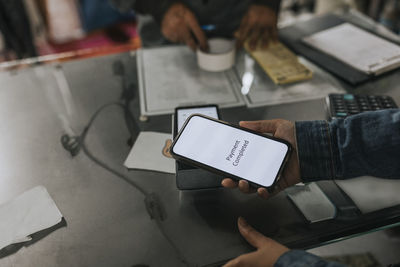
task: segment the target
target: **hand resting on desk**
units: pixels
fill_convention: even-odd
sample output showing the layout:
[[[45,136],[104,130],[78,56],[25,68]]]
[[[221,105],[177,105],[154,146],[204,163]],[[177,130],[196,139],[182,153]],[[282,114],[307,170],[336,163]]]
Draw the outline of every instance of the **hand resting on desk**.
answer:
[[[206,51],[208,50],[208,45],[206,36],[199,24],[196,17],[193,12],[182,3],[175,3],[167,10],[161,23],[161,30],[163,34],[169,41],[179,43],[184,43],[194,51],[196,50],[198,45],[201,50]]]
[[[269,41],[278,41],[277,19],[277,15],[274,10],[266,6],[262,5],[252,4],[249,8],[244,16],[241,21],[241,23],[234,35],[237,39],[237,47],[240,48],[247,41],[249,42],[249,46],[251,50],[255,50],[258,44],[260,44],[262,48],[267,48]]]

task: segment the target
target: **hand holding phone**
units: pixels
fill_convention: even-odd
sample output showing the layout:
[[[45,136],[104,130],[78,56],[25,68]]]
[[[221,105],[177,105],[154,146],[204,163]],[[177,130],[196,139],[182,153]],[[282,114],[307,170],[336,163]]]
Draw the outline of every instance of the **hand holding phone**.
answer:
[[[278,193],[286,188],[301,182],[300,169],[296,151],[297,149],[294,128],[294,123],[286,120],[278,119],[273,120],[249,121],[240,122],[240,126],[246,128],[259,132],[272,134],[276,137],[287,141],[293,146],[293,152],[290,157],[276,186],[272,194],[268,192],[265,188],[259,188],[256,190],[250,187],[248,183],[244,179],[238,182],[229,178],[225,178],[222,182],[222,185],[227,188],[234,188],[238,187],[240,191],[247,194],[257,192],[260,197],[267,198]]]
[[[244,179],[254,186],[259,187],[272,187],[279,178],[285,164],[288,160],[292,148],[289,142],[252,131],[201,115],[195,114],[188,118],[173,143],[171,149],[171,153],[173,157],[186,163],[217,173],[226,177],[230,177],[238,181]]]

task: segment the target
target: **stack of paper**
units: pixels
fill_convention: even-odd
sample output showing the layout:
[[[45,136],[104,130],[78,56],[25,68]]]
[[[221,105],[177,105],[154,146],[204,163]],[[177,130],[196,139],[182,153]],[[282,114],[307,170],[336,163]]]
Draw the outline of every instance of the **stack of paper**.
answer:
[[[400,47],[375,35],[365,31],[349,23],[344,23],[338,26],[330,28],[307,37],[303,38],[303,42],[325,53],[330,55],[360,71],[370,74],[377,75],[394,69],[400,66]]]

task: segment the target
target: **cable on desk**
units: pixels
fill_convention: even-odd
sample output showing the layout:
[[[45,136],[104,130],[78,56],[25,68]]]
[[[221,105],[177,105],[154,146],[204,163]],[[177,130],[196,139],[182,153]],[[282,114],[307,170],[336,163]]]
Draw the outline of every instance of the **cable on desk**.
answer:
[[[127,143],[132,146],[140,130],[130,109],[130,104],[135,97],[134,88],[135,84],[126,82],[124,65],[120,60],[113,62],[113,70],[114,74],[122,77],[122,87],[121,102],[108,103],[100,107],[92,116],[82,132],[79,136],[70,136],[66,134],[61,137],[61,142],[63,146],[73,157],[77,155],[81,149],[89,159],[99,166],[103,168],[132,186],[135,188],[145,197],[144,202],[146,209],[151,219],[155,220],[157,226],[164,237],[177,254],[178,258],[184,265],[189,266],[190,265],[173,241],[167,234],[162,223],[166,218],[166,213],[160,200],[157,194],[153,192],[149,192],[144,188],[119,171],[114,169],[110,166],[99,159],[86,147],[85,140],[92,125],[101,112],[112,106],[120,107],[123,111],[126,125],[130,134],[130,139]]]
[[[69,136],[65,134],[61,138],[61,142],[64,148],[71,153],[72,156],[76,156],[80,149],[95,163],[99,166],[105,169],[117,177],[121,179],[137,189],[142,194],[145,196],[144,202],[146,209],[150,216],[150,218],[155,220],[157,226],[164,237],[171,246],[176,252],[179,259],[185,266],[190,266],[187,261],[173,241],[167,234],[161,222],[166,219],[165,212],[161,202],[156,193],[152,192],[151,193],[123,174],[109,166],[109,165],[103,162],[92,154],[88,148],[86,147],[85,140],[92,125],[101,112],[107,108],[113,106],[117,106],[121,108],[126,112],[125,105],[119,102],[112,103],[106,104],[100,107],[92,116],[82,132],[79,136]],[[129,115],[133,118],[132,114]]]
[[[114,75],[121,77],[122,81],[122,87],[121,100],[123,104],[124,108],[123,107],[124,113],[124,117],[126,125],[131,136],[128,142],[128,146],[132,146],[137,137],[137,136],[140,131],[140,129],[136,122],[136,121],[130,109],[130,103],[134,100],[135,96],[135,84],[131,82],[127,82],[125,75],[125,68],[123,63],[119,59],[112,64],[112,66]]]

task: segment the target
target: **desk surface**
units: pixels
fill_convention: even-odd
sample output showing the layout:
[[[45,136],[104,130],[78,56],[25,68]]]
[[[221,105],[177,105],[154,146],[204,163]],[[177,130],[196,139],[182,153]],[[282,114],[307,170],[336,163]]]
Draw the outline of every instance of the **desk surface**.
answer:
[[[89,150],[108,165],[118,170],[148,191],[157,194],[165,208],[166,219],[158,225],[155,220],[151,220],[144,204],[144,197],[137,189],[95,164],[82,152],[72,158],[59,142],[63,133],[80,133],[94,112],[102,105],[119,100],[122,88],[122,78],[113,72],[113,64],[119,61],[123,63],[126,71],[125,82],[136,84],[135,56],[128,53],[65,63],[61,65],[47,65],[19,71],[0,73],[0,117],[1,121],[0,156],[0,203],[37,185],[45,185],[65,218],[65,225],[38,238],[35,242],[16,251],[11,250],[0,253],[0,266],[132,266],[136,264],[144,264],[150,266],[184,266],[177,252],[192,266],[203,266],[234,257],[251,249],[240,236],[236,227],[236,217],[242,216],[263,233],[293,248],[303,248],[315,246],[327,241],[360,233],[396,223],[400,218],[400,206],[361,215],[351,220],[332,220],[309,225],[283,193],[267,201],[252,195],[244,195],[234,190],[221,189],[183,192],[176,189],[174,175],[140,171],[127,171],[122,165],[131,148],[127,144],[130,135],[126,127],[122,110],[113,106],[103,111],[91,128],[86,141]],[[221,110],[225,120],[235,123],[242,120],[281,118],[293,120],[325,119],[324,102],[319,100],[252,109],[238,108]],[[400,91],[398,87],[398,72],[354,90],[366,93],[389,94],[400,104]],[[156,116],[145,122],[137,122],[140,130],[171,132],[170,116]],[[137,96],[131,108],[136,117],[140,116]]]

